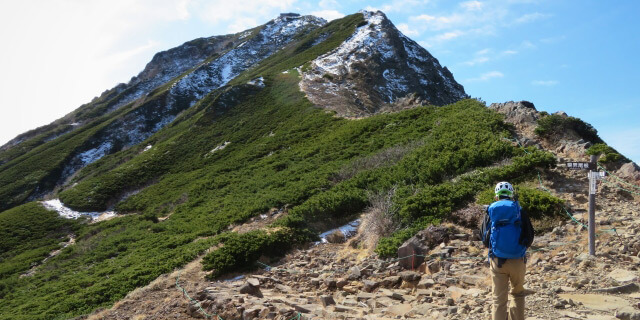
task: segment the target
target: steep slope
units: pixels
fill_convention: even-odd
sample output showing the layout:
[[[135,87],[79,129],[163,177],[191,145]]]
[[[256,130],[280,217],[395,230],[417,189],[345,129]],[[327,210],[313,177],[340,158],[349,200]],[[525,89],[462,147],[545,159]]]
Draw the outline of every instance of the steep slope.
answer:
[[[207,93],[222,86],[243,71],[272,54],[291,41],[326,23],[317,17],[282,16],[260,27],[236,35],[191,42],[180,47],[158,55],[138,77],[134,77],[128,85],[116,87],[117,94],[113,99],[109,93],[100,98],[98,103],[83,107],[59,121],[75,123],[63,127],[76,130],[59,132],[55,139],[44,134],[25,143],[25,149],[19,144],[2,152],[5,163],[0,166],[0,198],[5,199],[0,205],[0,211],[24,202],[40,198],[52,191],[56,186],[60,186],[79,169],[109,154],[128,148],[141,142],[169,123],[182,111],[192,106]],[[195,44],[205,41],[204,50],[197,50]],[[189,56],[195,50],[196,56]],[[183,75],[187,69],[194,69]],[[30,173],[26,178],[24,172]]]
[[[36,146],[56,138],[86,123],[99,116],[114,110],[148,93],[153,89],[201,63],[207,58],[223,52],[234,46],[234,41],[238,41],[242,34],[218,36],[193,40],[173,49],[157,53],[140,74],[134,77],[126,84],[120,84],[115,87],[104,92],[89,103],[82,106],[73,112],[50,124],[30,131],[20,135],[0,147],[0,164],[8,161],[27,152]]]
[[[303,72],[303,79],[300,86],[314,104],[337,112],[339,116],[359,117],[372,115],[391,104],[410,95],[427,104],[442,105],[452,103],[467,97],[462,86],[455,81],[451,73],[423,48],[396,29],[383,13],[379,12],[364,12],[366,23],[361,24],[350,38],[333,51],[314,60]]]

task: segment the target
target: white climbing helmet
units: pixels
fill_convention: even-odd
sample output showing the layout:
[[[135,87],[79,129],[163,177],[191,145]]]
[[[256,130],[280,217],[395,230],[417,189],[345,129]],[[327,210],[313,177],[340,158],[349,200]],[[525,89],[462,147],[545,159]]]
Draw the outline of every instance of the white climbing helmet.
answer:
[[[498,196],[504,196],[513,197],[514,193],[514,189],[512,185],[508,182],[500,182],[496,185],[495,190],[495,195]]]

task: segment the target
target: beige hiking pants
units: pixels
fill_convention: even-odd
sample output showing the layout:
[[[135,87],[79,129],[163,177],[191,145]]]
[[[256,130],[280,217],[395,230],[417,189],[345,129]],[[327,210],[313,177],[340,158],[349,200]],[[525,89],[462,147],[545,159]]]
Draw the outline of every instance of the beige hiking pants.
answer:
[[[492,258],[490,263],[493,285],[493,297],[492,320],[524,320],[525,302],[524,288],[526,267],[523,259],[508,259],[503,263],[501,268],[498,268],[498,258]],[[512,303],[508,311],[508,304],[509,282],[511,282],[511,289]]]

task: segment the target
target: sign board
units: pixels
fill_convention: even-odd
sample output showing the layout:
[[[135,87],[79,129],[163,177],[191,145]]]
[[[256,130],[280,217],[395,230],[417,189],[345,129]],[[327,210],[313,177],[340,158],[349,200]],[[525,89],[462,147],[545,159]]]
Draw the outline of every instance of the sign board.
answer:
[[[597,182],[599,175],[599,173],[597,172],[589,172],[589,186],[590,184],[589,192],[590,194],[594,194],[595,195],[597,191]]]
[[[567,162],[566,165],[568,169],[577,170],[585,170],[594,169],[596,168],[592,168],[592,164],[589,162]]]
[[[588,172],[588,175],[590,187],[589,190],[590,190],[589,194],[596,194],[597,190],[597,180],[601,180],[602,179],[606,176],[606,172],[596,171],[591,171],[593,172]]]

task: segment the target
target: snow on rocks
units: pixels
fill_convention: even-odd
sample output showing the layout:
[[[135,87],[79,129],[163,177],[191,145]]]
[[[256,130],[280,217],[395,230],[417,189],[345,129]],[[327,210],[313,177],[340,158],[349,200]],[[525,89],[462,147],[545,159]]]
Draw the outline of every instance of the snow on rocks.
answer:
[[[207,156],[212,154],[218,151],[222,150],[228,146],[231,142],[229,141],[225,141],[225,142],[217,146],[210,151],[209,152],[207,155]]]
[[[96,161],[105,155],[108,154],[112,147],[112,142],[106,141],[97,147],[83,152],[78,155],[82,162],[85,166]]]
[[[343,242],[354,235],[355,235],[361,222],[360,218],[350,222],[349,223],[334,229],[325,232],[319,235],[320,241],[316,243],[328,243],[331,241],[327,240],[334,234],[337,234],[344,238],[344,241],[339,242]]]
[[[266,85],[264,83],[264,79],[263,77],[259,77],[259,78],[254,79],[247,82],[247,84],[256,86],[262,88]]]
[[[441,66],[438,61],[423,48],[397,30],[382,12],[362,11],[366,24],[359,27],[350,37],[334,50],[315,59],[308,70],[302,74],[300,87],[315,104],[337,112],[339,116],[366,116],[376,112],[383,104],[389,104],[414,92],[421,98],[438,105],[450,103],[467,97],[462,86],[456,83],[449,71]]]
[[[108,220],[118,215],[113,211],[97,212],[79,212],[67,207],[58,199],[53,199],[40,202],[47,209],[56,211],[62,217],[69,219],[77,219],[83,216],[87,216],[94,222]]]
[[[245,70],[271,55],[294,39],[297,34],[306,28],[317,28],[327,23],[324,19],[308,16],[286,17],[281,16],[265,24],[257,34],[251,37],[246,36],[246,41],[227,52],[219,58],[200,67],[177,82],[171,90],[172,95],[189,96],[196,100],[200,99],[207,93],[226,84]]]

